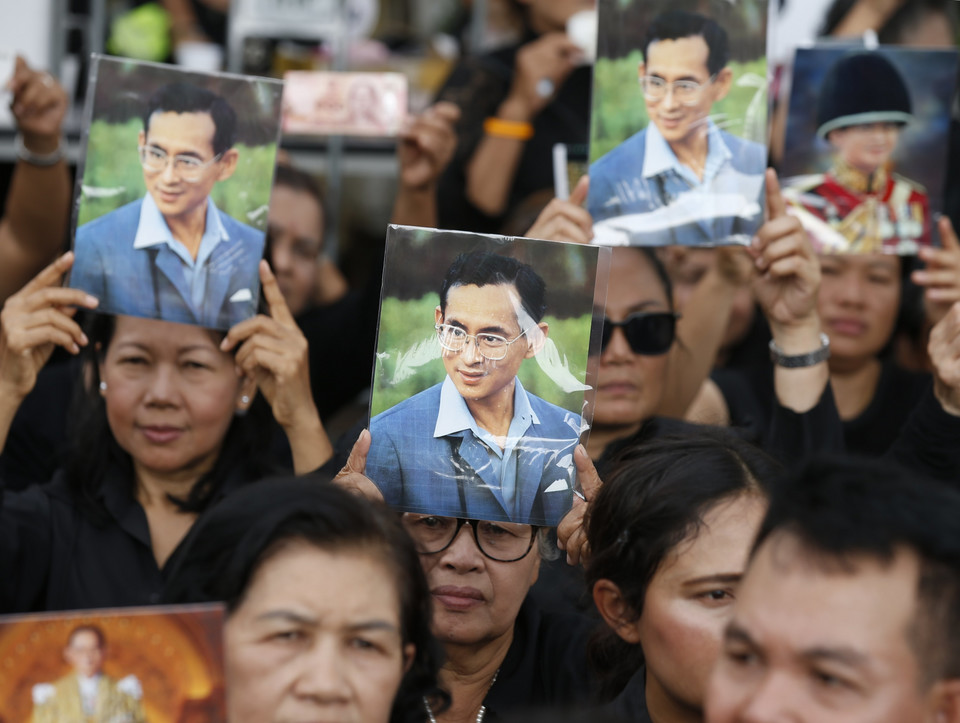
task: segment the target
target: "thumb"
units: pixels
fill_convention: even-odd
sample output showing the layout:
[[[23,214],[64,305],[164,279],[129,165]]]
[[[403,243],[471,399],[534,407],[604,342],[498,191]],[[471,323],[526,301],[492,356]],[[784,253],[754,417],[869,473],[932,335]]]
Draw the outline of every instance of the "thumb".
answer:
[[[589,175],[584,175],[579,179],[568,200],[575,205],[580,206],[587,200],[589,185]]]
[[[945,215],[939,220],[939,228],[942,246],[945,250],[954,251],[960,251],[960,242],[954,229],[951,221],[949,217]]]
[[[365,474],[366,459],[370,449],[372,439],[369,431],[364,429],[353,446],[346,463],[341,473],[356,473]]]

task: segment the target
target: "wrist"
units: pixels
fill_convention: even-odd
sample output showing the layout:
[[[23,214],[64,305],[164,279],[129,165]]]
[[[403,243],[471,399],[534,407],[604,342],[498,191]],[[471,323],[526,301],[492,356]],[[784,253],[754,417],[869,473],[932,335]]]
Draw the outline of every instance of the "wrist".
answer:
[[[821,345],[821,325],[818,315],[814,315],[805,319],[785,324],[770,321],[771,334],[773,341],[781,352],[788,355],[805,354],[817,350]]]
[[[47,167],[56,165],[64,158],[65,152],[63,139],[59,136],[53,138],[52,143],[49,136],[43,135],[18,133],[15,139],[16,156],[19,160],[34,166]]]
[[[503,120],[519,122],[530,122],[534,115],[532,108],[523,100],[517,97],[511,96],[501,103],[496,112],[496,117]]]

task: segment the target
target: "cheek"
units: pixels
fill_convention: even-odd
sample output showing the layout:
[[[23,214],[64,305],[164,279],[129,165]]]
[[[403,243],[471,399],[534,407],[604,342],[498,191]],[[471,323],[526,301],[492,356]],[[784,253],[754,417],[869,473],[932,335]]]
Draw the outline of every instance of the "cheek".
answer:
[[[283,699],[287,687],[283,678],[285,669],[253,646],[237,641],[230,633],[229,621],[225,629],[224,646],[224,658],[227,687],[227,702],[228,720],[234,723],[256,723],[274,718],[274,714]]]

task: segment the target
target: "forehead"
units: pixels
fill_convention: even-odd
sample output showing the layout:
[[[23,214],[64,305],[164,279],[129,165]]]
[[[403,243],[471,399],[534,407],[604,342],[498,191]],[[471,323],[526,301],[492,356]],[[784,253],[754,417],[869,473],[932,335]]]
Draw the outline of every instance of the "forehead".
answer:
[[[680,583],[694,578],[723,574],[741,574],[746,566],[750,548],[766,508],[766,501],[758,495],[747,494],[720,501],[704,514],[701,525],[696,528],[668,554],[657,573],[664,581]]]
[[[396,577],[372,551],[355,549],[327,551],[305,542],[297,542],[284,547],[264,561],[257,570],[245,594],[242,606],[255,615],[278,609],[295,611],[322,624],[354,621],[360,619],[385,620],[399,627],[400,615],[400,598],[395,582]]]
[[[213,143],[216,127],[211,114],[204,112],[195,112],[179,113],[168,111],[156,111],[150,117],[149,127],[146,132],[146,138],[151,144],[158,145],[171,154],[184,153],[212,154]]]
[[[285,185],[274,185],[271,195],[268,218],[270,225],[289,230],[298,236],[315,240],[318,242],[322,239],[323,227],[322,211],[315,197],[305,190],[296,189]]]
[[[821,264],[836,268],[861,272],[881,271],[893,274],[900,274],[902,260],[898,256],[886,254],[865,254],[861,255],[849,254],[839,254],[835,255],[825,254],[819,257]]]
[[[651,262],[642,252],[635,248],[614,248],[607,290],[606,308],[609,314],[618,316],[642,306],[648,306],[652,308],[667,309],[669,305],[665,289]]]
[[[504,284],[489,284],[478,286],[473,284],[452,286],[448,292],[444,317],[447,322],[457,321],[466,325],[481,328],[488,326],[516,325],[522,310],[520,298],[515,285],[511,283]]]
[[[210,331],[198,326],[179,324],[157,320],[118,315],[114,332],[110,342],[110,350],[125,344],[135,345],[158,351],[177,351],[184,348],[205,348],[222,354]]]
[[[70,648],[100,648],[100,642],[98,637],[92,630],[82,630],[73,634],[70,639],[69,644]]]
[[[685,76],[701,77],[705,78],[709,76],[708,66],[709,48],[706,42],[702,36],[691,36],[683,38],[656,41],[650,44],[647,51],[646,64],[646,73],[651,74],[656,74],[668,79]]]
[[[889,564],[865,555],[855,555],[844,561],[816,557],[791,536],[781,532],[766,540],[753,556],[739,591],[734,621],[763,646],[788,655],[799,655],[803,650],[843,648],[859,652],[867,660],[880,667],[901,667],[909,661],[917,662],[909,644],[909,631],[914,618],[919,574],[919,561],[914,553],[900,549]]]

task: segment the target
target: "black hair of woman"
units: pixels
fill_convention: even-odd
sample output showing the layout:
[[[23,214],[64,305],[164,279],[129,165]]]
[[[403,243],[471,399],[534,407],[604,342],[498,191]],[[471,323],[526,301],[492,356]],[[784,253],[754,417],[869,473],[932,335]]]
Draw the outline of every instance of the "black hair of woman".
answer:
[[[390,719],[391,723],[423,722],[425,698],[435,712],[445,710],[450,697],[438,687],[437,678],[442,654],[430,630],[432,611],[431,596],[415,546],[400,523],[396,514],[383,505],[369,502],[315,476],[303,478],[267,479],[232,494],[203,516],[191,530],[171,568],[164,591],[164,603],[225,602],[229,616],[240,605],[255,574],[264,563],[290,543],[302,542],[325,552],[357,551],[370,554],[392,572],[400,603],[401,636],[404,644],[413,643],[416,656],[402,679]]]

